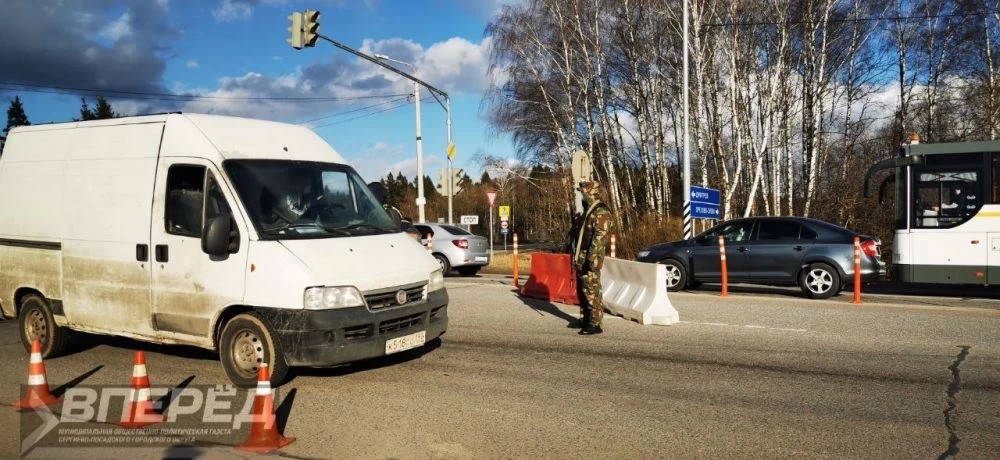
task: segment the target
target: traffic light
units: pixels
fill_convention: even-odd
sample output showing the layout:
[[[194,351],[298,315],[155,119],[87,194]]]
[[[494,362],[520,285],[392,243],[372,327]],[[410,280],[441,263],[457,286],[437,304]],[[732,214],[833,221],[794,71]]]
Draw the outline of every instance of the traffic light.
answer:
[[[464,171],[461,169],[453,169],[453,183],[452,190],[453,196],[458,194],[461,190],[460,182],[464,176]]]
[[[438,180],[435,187],[441,196],[448,196],[448,179],[447,168],[439,169]],[[460,182],[464,175],[464,171],[461,169],[452,169],[453,175],[452,196],[456,195],[461,191]]]
[[[320,15],[319,11],[307,9],[303,15],[303,22],[302,26],[303,30],[303,40],[304,46],[311,47],[315,46],[318,39],[318,35],[319,25],[318,20]]]
[[[300,49],[304,46],[303,39],[303,13],[294,12],[288,17],[292,25],[288,29],[290,33],[290,38],[286,40],[293,48]]]
[[[444,196],[448,196],[447,173],[447,169],[439,169],[438,180],[436,185],[436,189],[440,195]]]

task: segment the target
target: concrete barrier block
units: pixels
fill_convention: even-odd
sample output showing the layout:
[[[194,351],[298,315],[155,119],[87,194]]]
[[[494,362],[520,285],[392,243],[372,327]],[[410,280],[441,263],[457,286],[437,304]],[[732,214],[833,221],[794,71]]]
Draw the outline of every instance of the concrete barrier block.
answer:
[[[606,257],[601,272],[602,292],[606,311],[646,325],[670,325],[679,321],[679,314],[670,301],[666,289],[666,271],[664,265],[639,262]]]

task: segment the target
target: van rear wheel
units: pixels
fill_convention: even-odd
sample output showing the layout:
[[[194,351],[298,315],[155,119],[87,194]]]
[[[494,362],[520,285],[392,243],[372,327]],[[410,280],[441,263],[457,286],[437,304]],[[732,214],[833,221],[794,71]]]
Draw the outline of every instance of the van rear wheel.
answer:
[[[225,324],[220,339],[219,353],[221,362],[226,373],[232,382],[238,386],[249,388],[257,386],[257,375],[262,364],[267,363],[270,375],[270,383],[275,386],[280,385],[288,375],[288,367],[284,359],[283,351],[265,322],[260,316],[254,313],[243,313],[235,317]]]
[[[59,356],[65,351],[69,341],[71,331],[56,324],[48,302],[45,298],[37,294],[29,294],[22,298],[18,315],[21,334],[21,340],[26,350],[30,352],[32,341],[38,339],[41,343],[41,352],[42,358],[49,358]]]

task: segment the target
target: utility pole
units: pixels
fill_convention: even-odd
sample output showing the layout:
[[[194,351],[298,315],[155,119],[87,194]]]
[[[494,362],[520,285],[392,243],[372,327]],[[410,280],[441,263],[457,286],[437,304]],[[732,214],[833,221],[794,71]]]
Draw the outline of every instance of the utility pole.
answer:
[[[452,161],[455,154],[455,147],[452,142],[452,130],[451,107],[450,98],[447,94],[444,96],[445,102],[446,115],[447,137],[448,176],[448,224],[454,225],[453,216],[453,198],[455,193],[454,180],[454,176],[452,166]]]
[[[689,27],[688,16],[689,0],[683,0],[683,115],[683,213],[683,236],[685,240],[692,238],[693,234],[691,211],[691,201],[690,190],[691,186],[690,177],[689,121],[689,71],[688,67],[689,57],[689,47],[688,43]]]
[[[417,189],[418,195],[416,199],[416,203],[418,207],[418,216],[419,222],[426,222],[425,215],[425,207],[426,201],[424,193],[424,181],[423,158],[422,147],[421,124],[420,101],[420,85],[414,80],[414,93],[416,121],[416,140],[417,162]]]

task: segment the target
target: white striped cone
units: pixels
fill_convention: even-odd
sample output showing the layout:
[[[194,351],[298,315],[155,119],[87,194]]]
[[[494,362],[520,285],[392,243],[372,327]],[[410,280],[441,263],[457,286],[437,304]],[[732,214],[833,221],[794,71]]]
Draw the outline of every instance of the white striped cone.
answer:
[[[117,425],[128,428],[139,428],[164,421],[165,417],[155,412],[152,405],[149,380],[146,367],[144,351],[136,351],[131,383],[129,405],[126,412]]]
[[[51,394],[47,383],[45,367],[41,355],[41,341],[36,339],[32,341],[31,351],[29,360],[28,383],[23,399],[10,404],[14,407],[20,409],[33,409],[38,407],[49,406],[57,403],[60,399]]]
[[[296,439],[292,437],[284,437],[278,430],[274,409],[274,404],[270,382],[269,370],[266,363],[262,363],[258,371],[258,382],[252,410],[253,414],[253,421],[251,425],[251,431],[246,441],[235,448],[239,450],[261,453],[268,453],[273,452],[287,445]]]

